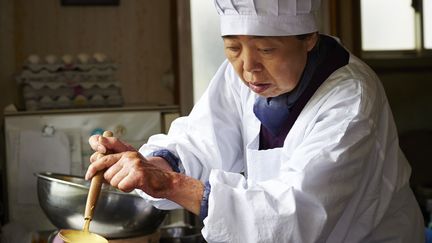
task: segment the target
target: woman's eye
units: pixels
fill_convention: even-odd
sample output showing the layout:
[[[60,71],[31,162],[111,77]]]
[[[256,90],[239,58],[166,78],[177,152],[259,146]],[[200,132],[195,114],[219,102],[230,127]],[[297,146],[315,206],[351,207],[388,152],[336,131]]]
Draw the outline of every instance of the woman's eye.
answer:
[[[276,49],[274,48],[260,48],[258,49],[261,53],[265,54],[269,54],[271,53]]]
[[[239,51],[240,48],[239,47],[229,46],[227,47],[226,48],[226,49],[232,52],[236,52]]]

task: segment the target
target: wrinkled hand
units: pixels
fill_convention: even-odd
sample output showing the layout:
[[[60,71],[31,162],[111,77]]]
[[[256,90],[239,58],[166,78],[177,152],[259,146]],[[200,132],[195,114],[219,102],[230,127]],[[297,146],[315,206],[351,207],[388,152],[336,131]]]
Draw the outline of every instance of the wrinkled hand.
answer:
[[[105,170],[104,175],[105,181],[114,187],[126,192],[129,192],[135,189],[140,189],[144,191],[148,194],[154,197],[168,197],[171,186],[171,176],[169,172],[170,168],[166,162],[160,158],[152,160],[152,164],[147,160],[132,146],[114,137],[105,137],[98,135],[92,135],[89,140],[90,145],[95,152],[90,158],[90,164],[85,177],[87,180],[91,179],[98,171]],[[107,155],[101,155],[107,153]]]
[[[114,154],[110,154],[100,157],[99,158],[98,153],[93,154],[90,159],[91,164],[88,169],[86,175],[86,179],[89,179],[96,174],[97,171],[106,170],[104,173],[104,179],[111,185],[125,192],[129,192],[135,189],[140,189],[152,196],[158,198],[167,198],[172,190],[172,172],[164,170],[147,162],[145,158],[141,154],[136,151],[127,151]]]
[[[85,177],[87,180],[93,177],[99,171],[104,171],[104,178],[106,182],[123,191],[128,192],[139,188],[149,195],[156,198],[166,198],[177,203],[194,214],[198,215],[200,211],[200,205],[202,198],[204,187],[203,183],[198,180],[179,173],[173,172],[167,161],[160,157],[151,157],[147,159],[142,156],[137,150],[130,145],[114,137],[102,137],[98,134],[90,137],[89,141],[90,145],[95,152],[90,158],[91,163],[88,169]]]

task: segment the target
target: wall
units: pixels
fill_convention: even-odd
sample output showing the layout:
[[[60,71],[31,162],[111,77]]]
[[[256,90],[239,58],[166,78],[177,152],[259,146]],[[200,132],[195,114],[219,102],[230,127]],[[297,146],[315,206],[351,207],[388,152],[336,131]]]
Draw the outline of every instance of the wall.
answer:
[[[191,0],[191,15],[192,37],[193,82],[194,100],[196,102],[201,96],[207,87],[211,79],[219,67],[225,59],[222,39],[220,35],[219,17],[212,1],[195,0]]]
[[[0,8],[0,32],[1,36],[0,49],[1,57],[0,68],[1,72],[0,81],[1,89],[9,91],[4,95],[0,96],[0,108],[10,103],[20,103],[19,94],[13,76],[20,68],[24,60],[31,54],[47,55],[52,54],[56,55],[100,52],[105,53],[119,64],[118,77],[122,84],[124,99],[126,104],[174,104],[173,77],[174,73],[173,69],[172,30],[172,1],[168,0],[149,1],[131,0],[120,1],[120,6],[108,7],[65,7],[60,5],[60,0],[2,0]]]
[[[387,94],[395,118],[399,133],[401,134],[409,132],[413,130],[432,130],[432,97],[431,93],[432,87],[432,70],[403,70],[405,69],[394,70],[390,72],[386,71],[381,71],[377,68],[376,68]]]
[[[23,104],[19,87],[13,77],[19,72],[24,61],[31,54],[37,54],[43,56],[50,54],[56,55],[101,52],[106,54],[119,65],[117,76],[122,85],[124,100],[127,105],[182,104],[188,108],[192,102],[190,63],[190,40],[189,21],[189,12],[184,10],[187,6],[188,0],[159,0],[155,1],[133,0],[121,0],[119,6],[109,7],[62,7],[59,0],[0,0],[0,139],[0,201],[5,201],[4,189],[5,179],[3,168],[5,158],[3,122],[3,108],[10,104],[14,104],[23,109]],[[186,60],[179,71],[178,60]],[[177,93],[182,80],[181,93],[181,102]],[[4,222],[4,216],[0,211],[0,221]],[[181,16],[181,21],[176,19],[179,12]]]
[[[0,0],[0,110],[8,103],[16,103],[18,100],[18,90],[12,78],[12,74],[15,67],[14,44],[14,24],[12,20],[13,18],[14,9],[13,0]],[[0,122],[1,127],[0,132],[0,206],[2,209],[0,212],[0,222],[1,224],[5,223],[6,217],[4,210],[4,204],[7,200],[6,193],[6,174],[4,169],[5,159],[5,149],[4,132],[3,113],[0,112],[1,121]]]
[[[18,92],[17,87],[14,81],[12,76],[15,71],[15,62],[16,64],[14,49],[15,49],[14,36],[14,0],[2,0],[0,3],[0,88],[1,92],[0,99],[0,108],[2,109],[6,104],[11,103],[16,103],[18,100]]]

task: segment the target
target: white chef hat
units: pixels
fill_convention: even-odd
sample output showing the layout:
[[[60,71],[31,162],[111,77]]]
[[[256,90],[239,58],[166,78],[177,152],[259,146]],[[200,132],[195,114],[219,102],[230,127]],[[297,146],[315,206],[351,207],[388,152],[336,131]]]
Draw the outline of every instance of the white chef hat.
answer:
[[[221,35],[244,35],[267,36],[288,36],[297,35],[315,32],[318,28],[315,19],[315,13],[319,8],[320,0],[215,0],[216,8],[220,16],[221,28]]]

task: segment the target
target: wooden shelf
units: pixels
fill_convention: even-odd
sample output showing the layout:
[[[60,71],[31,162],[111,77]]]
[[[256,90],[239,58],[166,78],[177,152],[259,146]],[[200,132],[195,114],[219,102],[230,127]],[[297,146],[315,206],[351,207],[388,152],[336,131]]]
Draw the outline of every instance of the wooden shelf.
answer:
[[[118,112],[141,111],[159,111],[167,113],[174,113],[179,112],[179,106],[175,105],[163,106],[165,105],[148,105],[150,106],[142,105],[138,105],[136,106],[115,107],[105,108],[94,108],[72,109],[45,110],[29,111],[15,111],[17,112],[9,111],[5,111],[3,116],[15,116],[36,115],[40,115],[61,114],[79,113],[112,112]]]

